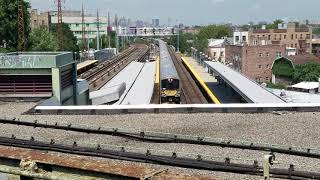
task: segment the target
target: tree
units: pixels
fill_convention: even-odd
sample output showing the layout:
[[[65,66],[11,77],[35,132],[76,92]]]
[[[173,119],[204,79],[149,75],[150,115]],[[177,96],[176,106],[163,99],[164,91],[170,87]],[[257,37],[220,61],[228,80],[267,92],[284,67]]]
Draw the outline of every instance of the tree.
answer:
[[[268,29],[278,29],[278,24],[280,24],[284,23],[284,21],[280,19],[276,19],[272,24],[267,24],[266,27]]]
[[[31,50],[34,51],[57,51],[58,49],[58,44],[56,39],[54,35],[51,33],[45,28],[36,28],[38,29],[34,29],[31,33],[30,36]]]
[[[205,50],[208,46],[208,39],[220,39],[224,37],[230,37],[232,34],[230,27],[229,27],[225,25],[208,25],[210,26],[203,27],[200,31],[198,35],[196,35],[195,44],[194,42],[194,47],[199,50],[204,52]]]
[[[0,0],[0,43],[5,42],[6,44],[6,49],[10,51],[17,51],[18,37],[18,2],[17,0]],[[28,10],[29,7],[30,9],[30,3],[25,1],[23,1],[24,5],[24,20],[25,34],[27,45],[27,49],[29,46],[28,39],[30,31],[31,31],[30,24],[30,14]]]
[[[77,39],[74,35],[70,28],[67,24],[63,24],[63,26],[64,44],[63,42],[64,46],[62,50],[61,48],[60,51],[71,51],[76,53],[79,52],[80,49],[77,43]],[[57,24],[53,24],[52,26],[51,24],[50,31],[55,35],[53,36],[57,37]]]
[[[296,82],[309,81],[307,82],[317,81],[320,77],[320,64],[312,63],[306,63],[308,64],[298,65],[295,67],[295,71],[293,76],[293,80]]]
[[[179,38],[180,50],[183,53],[191,53],[191,47],[194,47],[199,50],[204,52],[205,50],[208,46],[208,39],[214,38],[215,39],[222,39],[220,38],[231,36],[231,30],[228,26],[224,25],[208,25],[210,26],[202,27],[200,30],[199,34],[195,35],[188,33],[181,33]],[[177,36],[172,36],[168,41],[169,44],[174,46],[177,47]]]

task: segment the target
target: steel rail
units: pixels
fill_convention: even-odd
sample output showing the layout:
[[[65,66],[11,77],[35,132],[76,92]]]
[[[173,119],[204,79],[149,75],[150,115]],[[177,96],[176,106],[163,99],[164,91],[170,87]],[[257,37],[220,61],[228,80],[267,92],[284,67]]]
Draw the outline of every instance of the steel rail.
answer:
[[[194,80],[189,72],[182,63],[176,55],[173,49],[169,47],[167,47],[168,50],[172,60],[176,68],[182,83],[182,90],[185,95],[185,98],[186,104],[203,104],[208,103],[206,99],[203,95],[201,91]]]
[[[207,160],[203,160],[200,155],[195,159],[182,157],[178,157],[178,153],[173,153],[172,156],[168,156],[152,154],[148,149],[146,153],[131,152],[127,152],[125,148],[123,148],[120,150],[106,149],[102,149],[100,145],[95,148],[90,147],[80,146],[75,142],[72,146],[68,146],[63,144],[56,144],[52,138],[50,142],[46,142],[36,141],[33,137],[29,140],[21,139],[16,139],[14,135],[12,138],[0,137],[0,145],[46,151],[51,151],[63,153],[80,155],[98,157],[113,159],[123,160],[128,161],[150,163],[155,164],[172,166],[202,170],[217,171],[244,174],[263,176],[263,172],[262,167],[258,165],[256,160],[252,165],[246,164],[232,163],[228,158],[223,162]],[[271,177],[279,177],[291,179],[320,179],[320,173],[299,171],[295,171],[291,166],[287,169],[283,169],[275,168],[270,170],[270,174],[274,176]]]
[[[0,123],[3,124],[18,125],[31,127],[36,128],[44,128],[62,130],[91,134],[109,135],[112,136],[125,138],[140,141],[154,143],[164,143],[187,144],[207,146],[212,146],[226,148],[253,150],[269,152],[283,154],[291,155],[303,157],[314,158],[320,159],[320,149],[302,148],[298,148],[301,150],[298,150],[292,147],[288,147],[271,145],[263,145],[258,143],[250,142],[246,144],[242,143],[235,143],[235,141],[225,140],[209,139],[202,137],[182,137],[178,135],[172,134],[162,134],[160,133],[154,134],[143,132],[128,132],[122,131],[116,128],[107,130],[100,127],[94,128],[84,128],[75,126],[71,124],[67,125],[60,125],[56,122],[55,124],[40,123],[37,121],[31,122],[14,119],[6,119],[0,118]]]
[[[106,61],[102,63],[98,64],[98,66],[92,69],[92,72],[83,73],[81,76],[81,78],[83,78],[89,80],[96,76],[103,70],[107,67],[116,62],[117,62],[122,59],[126,57],[130,54],[136,50],[136,47],[131,47],[125,50],[121,53],[113,57],[110,61]]]

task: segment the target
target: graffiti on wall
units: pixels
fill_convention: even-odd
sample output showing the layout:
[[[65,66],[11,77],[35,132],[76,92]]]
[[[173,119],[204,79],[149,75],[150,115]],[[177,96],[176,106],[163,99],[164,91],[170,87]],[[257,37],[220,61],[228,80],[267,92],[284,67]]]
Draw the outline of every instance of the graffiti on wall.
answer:
[[[0,55],[0,69],[1,67],[10,68],[32,68],[39,67],[41,60],[42,59],[38,56],[27,56],[9,55]]]

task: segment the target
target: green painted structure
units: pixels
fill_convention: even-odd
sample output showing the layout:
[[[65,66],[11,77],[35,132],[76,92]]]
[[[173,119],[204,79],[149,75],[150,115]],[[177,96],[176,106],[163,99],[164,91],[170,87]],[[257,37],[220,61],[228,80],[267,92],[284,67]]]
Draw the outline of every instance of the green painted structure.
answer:
[[[0,97],[50,97],[50,104],[55,105],[67,105],[88,104],[85,102],[78,102],[78,98],[77,75],[76,63],[73,59],[73,54],[70,52],[25,52],[19,53],[0,54],[0,79]],[[85,91],[81,90],[82,93],[90,93]]]

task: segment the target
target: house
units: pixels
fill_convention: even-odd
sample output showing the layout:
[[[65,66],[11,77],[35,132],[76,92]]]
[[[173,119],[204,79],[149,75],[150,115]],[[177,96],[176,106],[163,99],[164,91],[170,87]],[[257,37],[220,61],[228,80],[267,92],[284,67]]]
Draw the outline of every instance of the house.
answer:
[[[231,44],[229,39],[228,38],[224,38],[222,39],[209,39],[208,48],[208,56],[213,60],[221,62],[225,64],[226,64],[225,57],[225,46]]]

